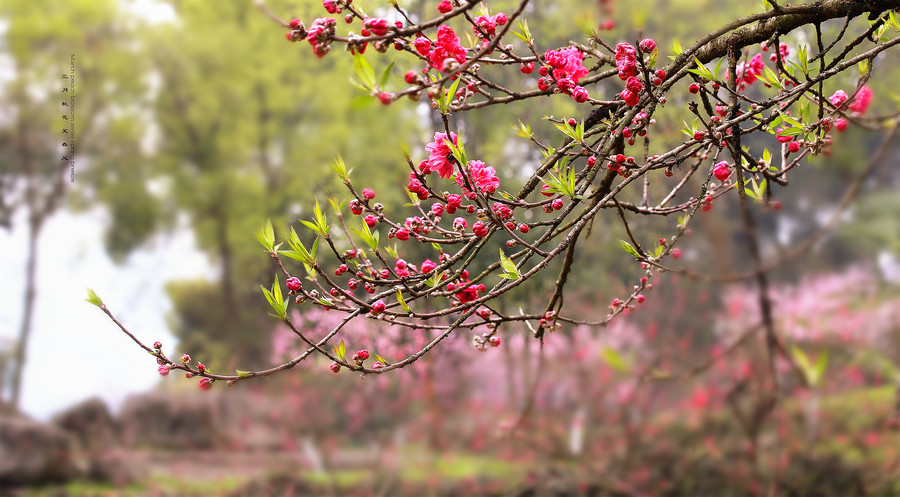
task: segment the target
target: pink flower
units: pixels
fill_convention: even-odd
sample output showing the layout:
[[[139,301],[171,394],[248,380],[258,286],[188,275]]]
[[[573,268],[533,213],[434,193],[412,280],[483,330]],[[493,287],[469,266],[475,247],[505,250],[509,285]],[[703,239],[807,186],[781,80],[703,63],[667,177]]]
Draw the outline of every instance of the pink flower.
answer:
[[[730,176],[731,172],[728,162],[724,161],[721,161],[714,166],[713,171],[714,176],[720,181],[725,181]]]
[[[620,43],[616,45],[615,60],[619,78],[623,80],[623,81],[638,74],[636,58],[636,49],[628,43]]]
[[[585,102],[589,99],[589,95],[588,90],[581,86],[576,86],[572,91],[572,96],[575,101],[579,103]]]
[[[652,38],[646,38],[640,41],[639,48],[645,53],[651,53],[657,48],[657,44]]]
[[[793,137],[789,135],[782,135],[782,132],[784,132],[784,128],[777,128],[776,133],[776,138],[779,142],[780,143],[786,143],[790,142],[794,140],[794,137]]]
[[[473,30],[477,36],[481,36],[481,31],[483,31],[488,37],[492,37],[496,31],[496,23],[492,17],[484,16],[479,16],[475,19],[475,23],[473,26]],[[480,28],[480,32],[478,28]]]
[[[626,88],[630,91],[636,94],[640,94],[643,90],[643,84],[639,78],[635,77],[629,77],[626,82]]]
[[[421,170],[423,174],[429,174],[433,171],[438,172],[439,176],[443,178],[449,178],[453,175],[454,167],[449,158],[451,155],[451,150],[445,141],[448,136],[444,133],[437,132],[434,136],[434,141],[428,144],[425,148],[430,154],[429,158],[420,165]],[[450,139],[454,145],[458,145],[458,138],[456,134],[451,132]]]
[[[493,167],[487,166],[481,161],[473,160],[468,163],[467,167],[468,171],[469,181],[484,194],[489,194],[495,192],[499,186],[500,182],[496,176],[496,172]],[[461,187],[465,188],[465,182],[463,178],[458,175],[455,180]]]
[[[844,132],[846,129],[848,124],[846,120],[843,118],[837,118],[835,121],[835,126],[834,124],[835,129],[839,132]]]
[[[419,37],[414,40],[414,45],[417,51],[422,55],[428,55],[431,49],[431,41],[424,37]]]
[[[285,282],[286,286],[289,290],[294,292],[299,291],[302,287],[302,282],[296,277],[290,277]]]
[[[371,31],[373,35],[378,36],[384,36],[387,32],[389,25],[388,21],[383,18],[369,18],[364,21],[363,26]]]
[[[436,268],[437,264],[431,260],[427,259],[421,263],[421,271],[422,273],[426,273],[430,272]]]
[[[334,33],[336,22],[334,18],[318,18],[314,20],[307,33],[307,41],[312,45],[314,52],[318,57],[322,57],[327,54],[330,49],[329,42]]]
[[[558,88],[567,94],[572,92],[575,87],[578,86],[574,80],[568,77],[565,77],[558,79],[557,84]]]
[[[640,99],[639,95],[626,89],[620,93],[620,97],[624,100],[627,105],[632,106],[636,105]]]
[[[837,90],[828,100],[836,107],[840,109],[846,102],[849,98],[845,91],[841,90]]]
[[[442,25],[438,28],[434,51],[433,49],[428,56],[428,57],[434,67],[444,73],[445,62],[451,58],[462,64],[466,61],[466,49],[461,46],[459,37],[457,36],[452,28],[446,25]],[[417,45],[417,49],[422,53],[421,49]]]
[[[396,264],[394,270],[398,277],[409,277],[410,273],[409,269],[406,263],[401,259]]]
[[[459,292],[457,295],[458,298],[461,303],[465,303],[473,301],[478,298],[478,292],[479,288],[478,285],[470,285]]]
[[[857,93],[853,102],[850,104],[849,109],[853,112],[860,114],[865,114],[867,111],[871,102],[873,94],[872,90],[867,86],[863,86]]]
[[[583,65],[584,54],[577,47],[567,47],[569,48],[558,50],[550,50],[545,53],[545,59],[550,66],[554,68],[553,75],[557,80],[568,77],[576,83],[583,77],[587,75],[588,71]]]
[[[443,0],[439,3],[438,7],[438,11],[441,13],[447,13],[451,11],[453,7],[450,1],[451,0]]]
[[[763,72],[765,64],[762,57],[762,54],[757,54],[747,63],[741,62],[736,66],[737,82],[747,85],[752,85],[757,80],[757,76]],[[726,80],[728,77],[728,73],[726,70]]]

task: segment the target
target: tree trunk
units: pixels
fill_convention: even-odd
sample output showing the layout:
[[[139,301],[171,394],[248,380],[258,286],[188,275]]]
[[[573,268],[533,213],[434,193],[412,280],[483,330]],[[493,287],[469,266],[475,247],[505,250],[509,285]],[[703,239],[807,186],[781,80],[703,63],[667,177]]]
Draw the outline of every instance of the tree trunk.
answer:
[[[10,405],[14,410],[18,410],[21,393],[24,366],[26,358],[28,340],[30,336],[36,295],[37,243],[43,224],[44,218],[33,213],[29,228],[28,255],[26,266],[26,276],[23,306],[23,315],[15,352],[13,364]]]

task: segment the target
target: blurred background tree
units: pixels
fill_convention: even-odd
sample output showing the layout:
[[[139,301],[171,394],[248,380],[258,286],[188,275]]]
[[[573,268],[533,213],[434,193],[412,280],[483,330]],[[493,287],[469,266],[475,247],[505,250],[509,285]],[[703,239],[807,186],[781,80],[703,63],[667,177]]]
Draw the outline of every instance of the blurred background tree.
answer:
[[[75,56],[77,104],[76,128],[77,138],[76,178],[81,178],[87,191],[109,200],[120,200],[111,204],[109,211],[117,214],[119,205],[141,206],[148,198],[139,144],[145,130],[139,126],[143,91],[139,76],[145,69],[141,59],[136,56],[135,31],[123,19],[121,7],[113,0],[77,0],[61,4],[53,1],[11,1],[0,4],[0,16],[7,21],[1,49],[9,67],[10,77],[3,82],[0,94],[0,207],[0,225],[7,229],[25,229],[28,234],[28,249],[20,328],[12,349],[8,375],[0,375],[0,384],[14,407],[20,399],[21,379],[37,296],[37,249],[45,222],[60,209],[72,206],[68,197],[71,186],[69,164],[63,157],[69,150],[61,145],[67,141],[68,109],[68,81],[60,77],[69,74],[70,58]],[[138,215],[130,216],[127,232],[138,238],[146,235],[152,228]],[[114,183],[109,189],[88,179],[90,170],[100,171]],[[144,207],[131,209],[135,215],[154,207],[150,203]],[[53,240],[62,250],[65,241]]]

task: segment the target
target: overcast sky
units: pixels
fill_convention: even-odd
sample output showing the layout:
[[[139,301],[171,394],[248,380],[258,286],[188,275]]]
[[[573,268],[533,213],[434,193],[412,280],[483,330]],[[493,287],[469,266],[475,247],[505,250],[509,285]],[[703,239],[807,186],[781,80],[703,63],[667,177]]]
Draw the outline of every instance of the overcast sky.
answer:
[[[192,234],[186,229],[156,237],[147,249],[134,252],[121,267],[114,264],[106,254],[101,242],[106,219],[100,210],[76,216],[64,211],[55,215],[44,229],[39,253],[37,299],[25,373],[21,406],[27,414],[43,419],[76,402],[94,396],[100,396],[116,407],[129,393],[150,390],[159,380],[155,362],[120,331],[100,310],[84,301],[87,287],[93,288],[131,331],[144,341],[162,340],[166,353],[171,353],[175,342],[165,321],[170,305],[163,288],[167,280],[197,277],[215,277],[204,255],[197,251]],[[21,321],[27,242],[27,235],[21,215],[12,233],[0,229],[0,302],[0,340],[17,336]]]

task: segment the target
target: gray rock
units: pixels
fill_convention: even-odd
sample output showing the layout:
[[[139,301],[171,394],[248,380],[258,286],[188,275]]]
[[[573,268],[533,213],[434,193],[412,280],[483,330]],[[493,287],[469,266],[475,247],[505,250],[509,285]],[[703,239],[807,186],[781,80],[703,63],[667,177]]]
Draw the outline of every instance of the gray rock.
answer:
[[[77,443],[69,434],[57,427],[50,424],[44,424],[22,417],[4,416],[0,421],[0,486],[29,485],[68,481],[87,472],[87,463],[77,449]]]
[[[209,449],[222,446],[225,441],[223,432],[218,425],[214,407],[206,395],[183,396],[160,393],[150,393],[129,398],[123,407],[120,417],[122,439],[127,446],[157,448],[170,450],[179,449]]]
[[[104,402],[97,398],[92,398],[70,408],[54,417],[54,423],[65,431],[73,435],[78,441],[81,447],[88,451],[99,451],[120,445],[117,423]]]

